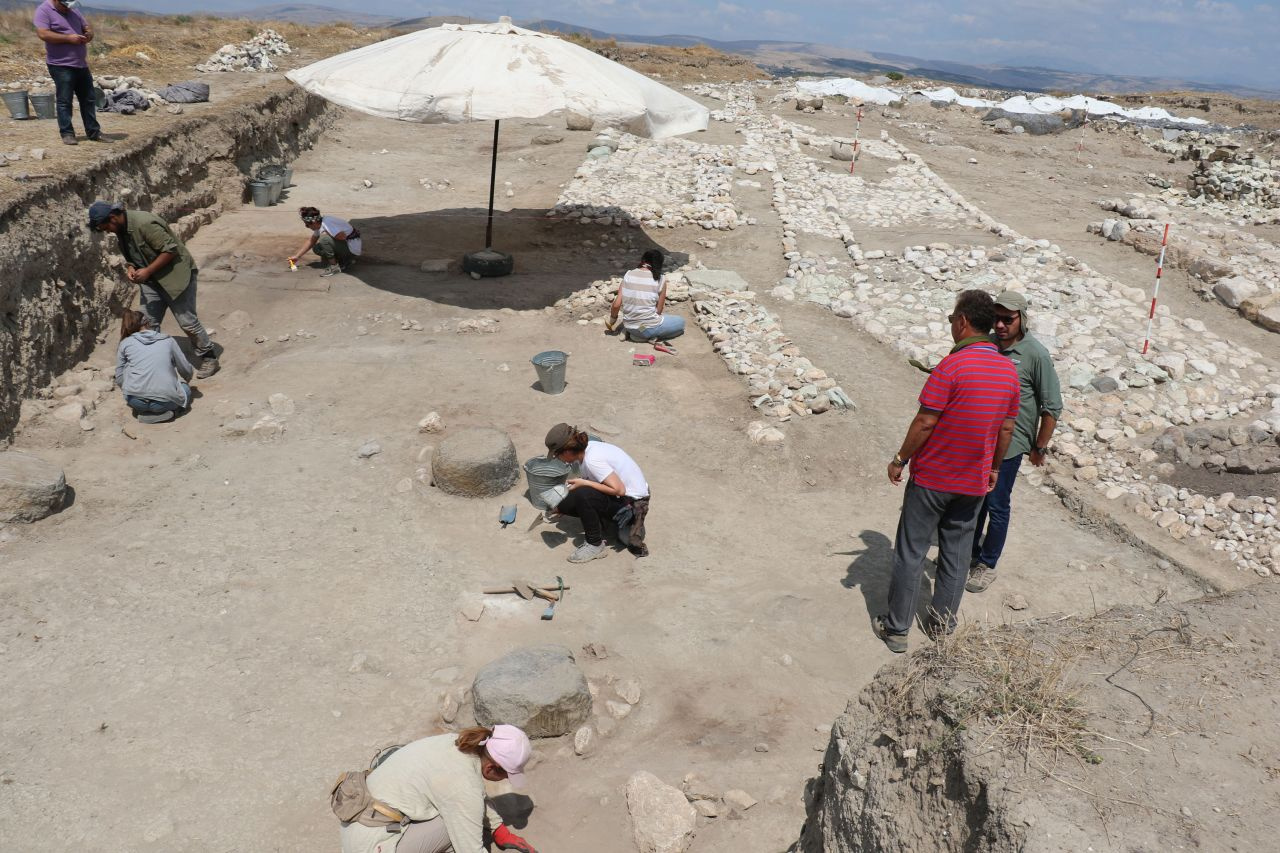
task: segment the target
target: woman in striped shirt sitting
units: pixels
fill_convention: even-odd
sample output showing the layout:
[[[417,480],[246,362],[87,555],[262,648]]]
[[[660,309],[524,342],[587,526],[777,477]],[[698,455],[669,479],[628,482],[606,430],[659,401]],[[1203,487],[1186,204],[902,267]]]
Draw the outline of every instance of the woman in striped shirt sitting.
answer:
[[[627,272],[611,307],[609,328],[614,329],[620,314],[628,340],[640,342],[653,342],[670,340],[683,334],[685,325],[683,317],[663,314],[667,293],[666,282],[662,272],[664,257],[660,251],[652,249],[645,252],[638,267]]]

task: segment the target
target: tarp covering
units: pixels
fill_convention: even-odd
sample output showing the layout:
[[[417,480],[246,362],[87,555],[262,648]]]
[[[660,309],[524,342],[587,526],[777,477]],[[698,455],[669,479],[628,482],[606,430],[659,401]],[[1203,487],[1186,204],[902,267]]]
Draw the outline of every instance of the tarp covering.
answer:
[[[505,19],[495,24],[469,25],[446,24],[356,49],[287,73],[287,77],[307,91],[338,104],[375,116],[420,123],[451,123],[537,117],[566,108],[590,116],[599,124],[617,127],[642,136],[660,138],[706,129],[710,112],[691,99],[628,68],[557,37],[516,27]]]

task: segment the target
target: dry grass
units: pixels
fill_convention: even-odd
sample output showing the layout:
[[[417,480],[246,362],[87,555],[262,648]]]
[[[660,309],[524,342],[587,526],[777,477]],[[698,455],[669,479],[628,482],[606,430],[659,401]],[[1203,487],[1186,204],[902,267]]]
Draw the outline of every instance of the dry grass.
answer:
[[[360,28],[341,23],[317,26],[184,15],[114,17],[89,15],[89,19],[95,30],[95,39],[90,45],[90,66],[96,73],[136,75],[147,83],[162,85],[198,76],[193,67],[225,44],[243,42],[269,26],[281,33],[296,52],[273,60],[284,69],[394,35],[389,31]],[[0,81],[45,76],[44,47],[35,35],[29,10],[0,12]]]
[[[1022,756],[1025,766],[1041,756],[1052,762],[1063,753],[1089,761],[1100,761],[1091,747],[1097,737],[1087,729],[1087,716],[1079,699],[1080,687],[1069,684],[1067,677],[1085,649],[1072,641],[1051,642],[1033,638],[1028,632],[1007,628],[984,630],[968,623],[947,639],[933,644],[912,657],[897,695],[903,700],[927,680],[939,685],[930,709],[950,724],[953,735],[967,730],[978,736],[975,754],[1004,748]]]

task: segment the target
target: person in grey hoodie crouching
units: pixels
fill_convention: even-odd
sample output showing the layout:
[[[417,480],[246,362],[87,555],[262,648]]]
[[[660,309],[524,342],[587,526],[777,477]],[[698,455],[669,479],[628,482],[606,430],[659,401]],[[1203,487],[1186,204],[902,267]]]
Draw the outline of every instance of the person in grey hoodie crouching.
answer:
[[[125,400],[140,422],[158,423],[174,420],[176,412],[188,409],[191,399],[191,389],[187,383],[193,377],[193,367],[172,337],[152,328],[149,316],[138,310],[125,310],[121,324],[121,341],[118,348],[115,382],[122,389]]]

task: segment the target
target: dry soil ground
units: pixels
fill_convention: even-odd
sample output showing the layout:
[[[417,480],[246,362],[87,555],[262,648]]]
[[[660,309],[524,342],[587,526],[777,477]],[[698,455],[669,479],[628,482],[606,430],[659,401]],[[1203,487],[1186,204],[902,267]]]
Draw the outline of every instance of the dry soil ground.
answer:
[[[703,821],[692,851],[780,851],[798,835],[803,787],[820,760],[832,718],[890,656],[868,628],[885,597],[899,494],[883,473],[913,410],[920,374],[822,309],[775,305],[789,334],[861,404],[858,412],[794,421],[782,452],[750,446],[745,390],[695,329],[651,370],[631,367],[628,345],[543,308],[597,278],[621,271],[649,243],[740,273],[762,293],[783,273],[777,224],[762,190],[740,196],[760,224],[717,237],[716,250],[699,248],[700,228],[644,233],[549,222],[542,216],[585,154],[587,135],[569,133],[559,146],[530,146],[545,124],[504,122],[499,181],[511,181],[494,244],[517,254],[517,274],[491,281],[419,272],[419,262],[481,247],[490,129],[483,125],[421,128],[350,116],[300,161],[282,207],[236,210],[203,229],[190,245],[205,270],[231,264],[235,279],[200,283],[200,312],[224,349],[222,373],[202,383],[192,413],[167,426],[139,428],[116,397],[98,409],[93,429],[29,418],[14,444],[62,465],[77,493],[73,506],[40,524],[7,530],[0,548],[0,652],[7,688],[0,702],[0,848],[31,850],[229,851],[335,849],[337,828],[324,800],[327,783],[384,744],[439,731],[442,692],[467,684],[479,665],[523,643],[603,644],[608,658],[578,657],[605,699],[611,678],[637,677],[645,690],[638,707],[585,759],[563,740],[539,742],[527,836],[543,850],[590,851],[631,849],[622,784],[643,768],[673,783],[695,770],[721,789],[744,788],[761,801],[739,819]],[[533,513],[518,489],[489,501],[447,497],[414,478],[422,448],[441,437],[417,433],[417,419],[435,409],[447,427],[494,426],[510,432],[523,459],[537,454],[546,428],[561,419],[605,431],[639,461],[654,489],[648,560],[618,553],[580,568],[564,563],[578,529],[525,531]],[[1020,484],[1012,539],[998,585],[963,604],[966,619],[995,621],[1197,596],[1196,583],[1156,566],[1155,558],[1080,523],[1053,498]],[[946,177],[1015,227],[1060,241],[1081,238],[1090,193],[978,192],[964,181],[1032,183],[1008,166],[1015,153],[967,155],[912,143]],[[322,280],[314,267],[290,273],[283,260],[306,236],[293,209],[304,203],[354,220],[364,232],[367,253],[350,274]],[[459,619],[458,596],[517,575],[548,581],[560,574],[573,587],[551,623],[538,620],[542,606],[493,600],[478,623]],[[275,392],[296,404],[279,439],[224,438],[219,427],[245,408],[261,414]],[[552,398],[535,389],[528,357],[549,347],[570,351],[568,391]],[[1099,243],[1107,262],[1147,280],[1151,264]],[[928,113],[977,146],[993,143],[951,114]],[[495,317],[496,334],[458,334],[452,320]],[[1045,171],[1065,171],[1072,156],[1055,152],[1026,158]],[[1203,314],[1246,336],[1257,331],[1210,305]],[[116,342],[109,338],[89,363],[109,372]],[[1127,151],[1107,153],[1116,176],[1135,171]],[[498,506],[519,503],[517,525],[499,530]],[[732,128],[714,123],[705,142],[734,142]],[[423,177],[451,179],[452,190],[423,190]],[[1030,603],[1016,615],[1002,605],[1015,593]],[[360,460],[355,450],[372,439],[383,452]],[[231,311],[246,312],[253,325],[235,330]]]

